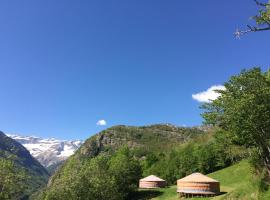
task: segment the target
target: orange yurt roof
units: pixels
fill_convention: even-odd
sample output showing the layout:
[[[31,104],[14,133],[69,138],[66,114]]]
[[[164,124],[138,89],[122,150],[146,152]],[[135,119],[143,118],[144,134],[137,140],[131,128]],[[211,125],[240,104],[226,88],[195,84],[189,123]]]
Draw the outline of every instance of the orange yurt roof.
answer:
[[[144,181],[155,182],[159,182],[163,181],[161,182],[166,181],[154,175],[149,175],[151,176],[148,176],[142,179],[140,179],[140,181]]]
[[[200,173],[194,173],[192,174],[187,176],[183,178],[178,180],[177,182],[220,182],[218,181],[213,179]]]

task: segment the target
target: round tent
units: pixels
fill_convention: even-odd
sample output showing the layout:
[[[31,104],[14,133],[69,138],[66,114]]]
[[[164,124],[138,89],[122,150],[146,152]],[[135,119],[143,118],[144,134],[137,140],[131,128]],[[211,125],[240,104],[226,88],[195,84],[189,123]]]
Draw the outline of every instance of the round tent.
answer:
[[[141,179],[140,178],[139,184],[139,188],[149,189],[154,188],[161,188],[166,186],[166,181],[156,176],[152,175],[149,176],[145,178]]]
[[[218,181],[208,177],[200,173],[194,173],[181,179],[177,180],[177,191],[180,195],[181,196],[186,196],[190,197],[195,196],[212,196],[216,195],[220,193],[220,184]]]

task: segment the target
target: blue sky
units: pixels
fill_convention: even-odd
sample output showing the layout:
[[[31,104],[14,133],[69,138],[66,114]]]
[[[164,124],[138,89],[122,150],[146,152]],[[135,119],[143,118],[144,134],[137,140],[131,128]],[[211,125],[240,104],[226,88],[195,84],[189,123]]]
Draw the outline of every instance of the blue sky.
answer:
[[[186,1],[172,0],[168,1],[150,0],[79,1],[58,0],[38,1],[17,1],[0,1],[0,130],[10,133],[67,139],[84,139],[101,130],[116,124],[141,125],[160,123],[170,123],[189,126],[201,124],[199,102],[192,99],[192,94],[204,91],[214,85],[220,85],[232,75],[239,73],[241,69],[260,65],[265,71],[269,65],[270,32],[255,33],[247,35],[238,40],[234,38],[233,32],[251,22],[249,17],[256,13],[256,6],[252,0],[238,0],[216,1],[212,0],[196,1]],[[106,126],[97,126],[97,120],[106,120]]]

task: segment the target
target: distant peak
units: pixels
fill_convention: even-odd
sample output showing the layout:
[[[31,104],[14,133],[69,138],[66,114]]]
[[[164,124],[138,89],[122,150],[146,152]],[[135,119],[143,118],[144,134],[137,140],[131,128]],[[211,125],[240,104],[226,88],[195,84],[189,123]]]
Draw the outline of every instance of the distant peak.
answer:
[[[32,156],[36,158],[43,166],[48,167],[52,165],[54,165],[63,161],[73,154],[82,144],[84,142],[81,140],[60,140],[53,138],[43,138],[35,136],[24,136],[17,134],[8,134],[9,137],[15,140],[20,143],[30,152]]]

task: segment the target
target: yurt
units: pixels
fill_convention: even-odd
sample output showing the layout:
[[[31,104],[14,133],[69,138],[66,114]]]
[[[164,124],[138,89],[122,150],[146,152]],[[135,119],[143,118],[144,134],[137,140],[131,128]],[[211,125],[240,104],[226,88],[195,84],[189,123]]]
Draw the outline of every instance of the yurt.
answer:
[[[161,188],[166,186],[166,181],[156,176],[152,175],[149,176],[142,179],[140,179],[139,184],[139,188],[149,189],[154,188]]]
[[[180,196],[190,197],[197,196],[212,196],[216,195],[220,193],[220,184],[218,181],[208,177],[200,173],[194,173],[181,179],[177,180],[177,192],[178,192]]]

